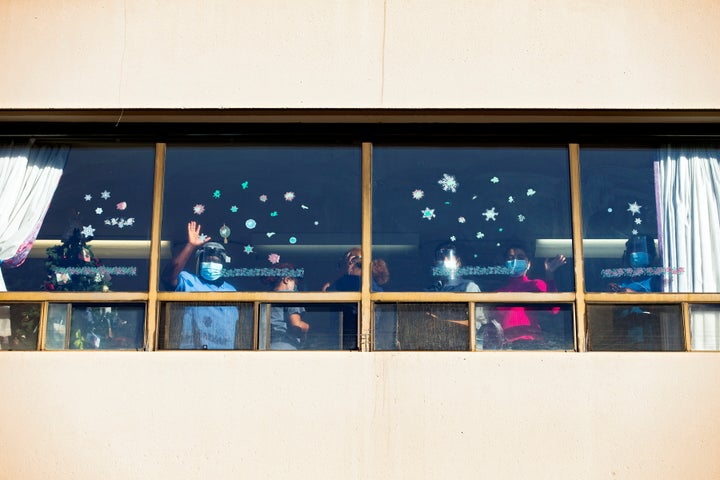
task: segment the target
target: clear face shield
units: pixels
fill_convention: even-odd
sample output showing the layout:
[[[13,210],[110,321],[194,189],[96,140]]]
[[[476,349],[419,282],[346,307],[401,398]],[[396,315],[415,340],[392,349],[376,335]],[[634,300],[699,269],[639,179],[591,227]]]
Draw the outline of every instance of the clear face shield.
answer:
[[[449,281],[457,280],[460,263],[456,249],[452,246],[446,246],[448,247],[443,247],[437,250],[435,258],[437,268],[438,268],[440,276],[445,278]]]
[[[214,242],[207,242],[202,248],[197,251],[198,259],[198,274],[207,281],[214,281],[220,278],[225,264],[230,262],[230,258],[226,253],[224,248],[221,244]]]

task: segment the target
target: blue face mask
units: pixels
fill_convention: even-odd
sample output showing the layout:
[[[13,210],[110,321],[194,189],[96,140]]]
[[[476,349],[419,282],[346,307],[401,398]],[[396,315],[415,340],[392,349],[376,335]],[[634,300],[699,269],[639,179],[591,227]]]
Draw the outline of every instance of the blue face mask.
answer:
[[[634,252],[629,255],[629,262],[631,267],[636,268],[640,268],[645,267],[649,265],[649,257],[647,252]]]
[[[213,262],[201,262],[200,271],[200,276],[209,281],[217,280],[221,276],[223,268],[222,264]]]
[[[506,267],[509,271],[509,275],[512,277],[519,277],[523,275],[526,271],[528,267],[528,263],[527,260],[521,259],[515,259],[511,260],[506,260]]]

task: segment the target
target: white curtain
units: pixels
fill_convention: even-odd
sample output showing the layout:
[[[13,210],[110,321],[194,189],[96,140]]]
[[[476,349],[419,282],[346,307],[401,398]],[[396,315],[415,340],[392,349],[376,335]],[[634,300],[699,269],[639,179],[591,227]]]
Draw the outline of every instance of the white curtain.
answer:
[[[661,150],[659,157],[655,164],[658,215],[663,266],[668,273],[663,290],[669,292],[720,292],[720,148],[686,148],[669,146]],[[691,343],[694,350],[720,350],[720,310],[694,310],[691,320]],[[676,269],[684,269],[680,274],[671,274]]]
[[[17,267],[25,260],[36,238],[61,176],[69,153],[69,146],[50,146],[34,148],[26,146],[0,146],[0,263],[7,267]],[[6,291],[5,282],[0,271],[0,291]]]

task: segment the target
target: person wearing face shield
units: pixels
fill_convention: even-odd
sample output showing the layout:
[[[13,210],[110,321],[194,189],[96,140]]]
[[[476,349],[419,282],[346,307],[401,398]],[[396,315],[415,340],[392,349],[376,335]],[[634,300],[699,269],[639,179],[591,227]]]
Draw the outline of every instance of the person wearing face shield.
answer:
[[[554,276],[555,271],[566,263],[567,259],[563,254],[545,260],[544,264],[546,280],[538,279],[530,279],[527,275],[532,265],[531,259],[527,253],[525,248],[519,245],[512,245],[506,250],[505,259],[505,266],[509,275],[508,282],[496,291],[501,292],[558,292]],[[522,306],[500,306],[495,308],[494,317],[501,325],[503,332],[503,347],[513,349],[525,349],[542,348],[543,338],[541,327],[534,308]],[[559,312],[559,306],[547,308],[551,313],[555,314]]]
[[[236,291],[235,287],[222,279],[223,266],[231,260],[222,244],[211,242],[211,238],[200,236],[201,226],[192,220],[187,226],[188,236],[187,243],[164,270],[162,279],[167,288],[177,291],[200,291],[209,292]],[[184,308],[179,349],[231,349],[235,347],[236,328],[238,320],[238,311],[236,307],[226,306],[200,306]],[[194,274],[183,269],[193,256],[196,258],[196,269]]]
[[[622,267],[630,267],[640,272],[645,268],[653,266],[657,258],[657,251],[653,237],[646,235],[633,235],[626,242],[622,260]],[[613,292],[656,292],[661,290],[660,276],[646,275],[639,274],[629,278],[625,281],[618,283],[610,283],[607,288]]]
[[[435,249],[435,267],[432,274],[439,276],[439,280],[427,289],[431,291],[460,292],[481,292],[479,286],[471,280],[466,279],[462,277],[461,272],[462,262],[458,254],[457,247],[453,244],[442,244]]]

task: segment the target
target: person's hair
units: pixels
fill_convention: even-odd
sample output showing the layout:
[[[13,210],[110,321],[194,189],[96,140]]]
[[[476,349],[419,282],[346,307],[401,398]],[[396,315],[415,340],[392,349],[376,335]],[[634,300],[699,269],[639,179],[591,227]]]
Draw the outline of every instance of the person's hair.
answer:
[[[374,259],[371,263],[371,276],[378,285],[385,285],[389,280],[390,276],[388,267],[385,261],[381,259]],[[347,272],[348,263],[352,257],[362,257],[362,249],[359,247],[353,247],[345,253],[338,263],[338,267],[341,275]]]
[[[503,253],[505,259],[510,251],[511,250],[517,250],[519,249],[523,251],[527,257],[528,261],[532,262],[534,256],[532,251],[529,249],[525,243],[517,241],[513,241],[508,243]]]
[[[291,275],[290,273],[295,270],[295,266],[290,263],[281,263],[273,266],[271,270],[275,271],[273,274],[261,278],[262,283],[266,285],[271,289],[275,289],[285,278],[292,278],[296,280],[300,279],[295,275]]]

